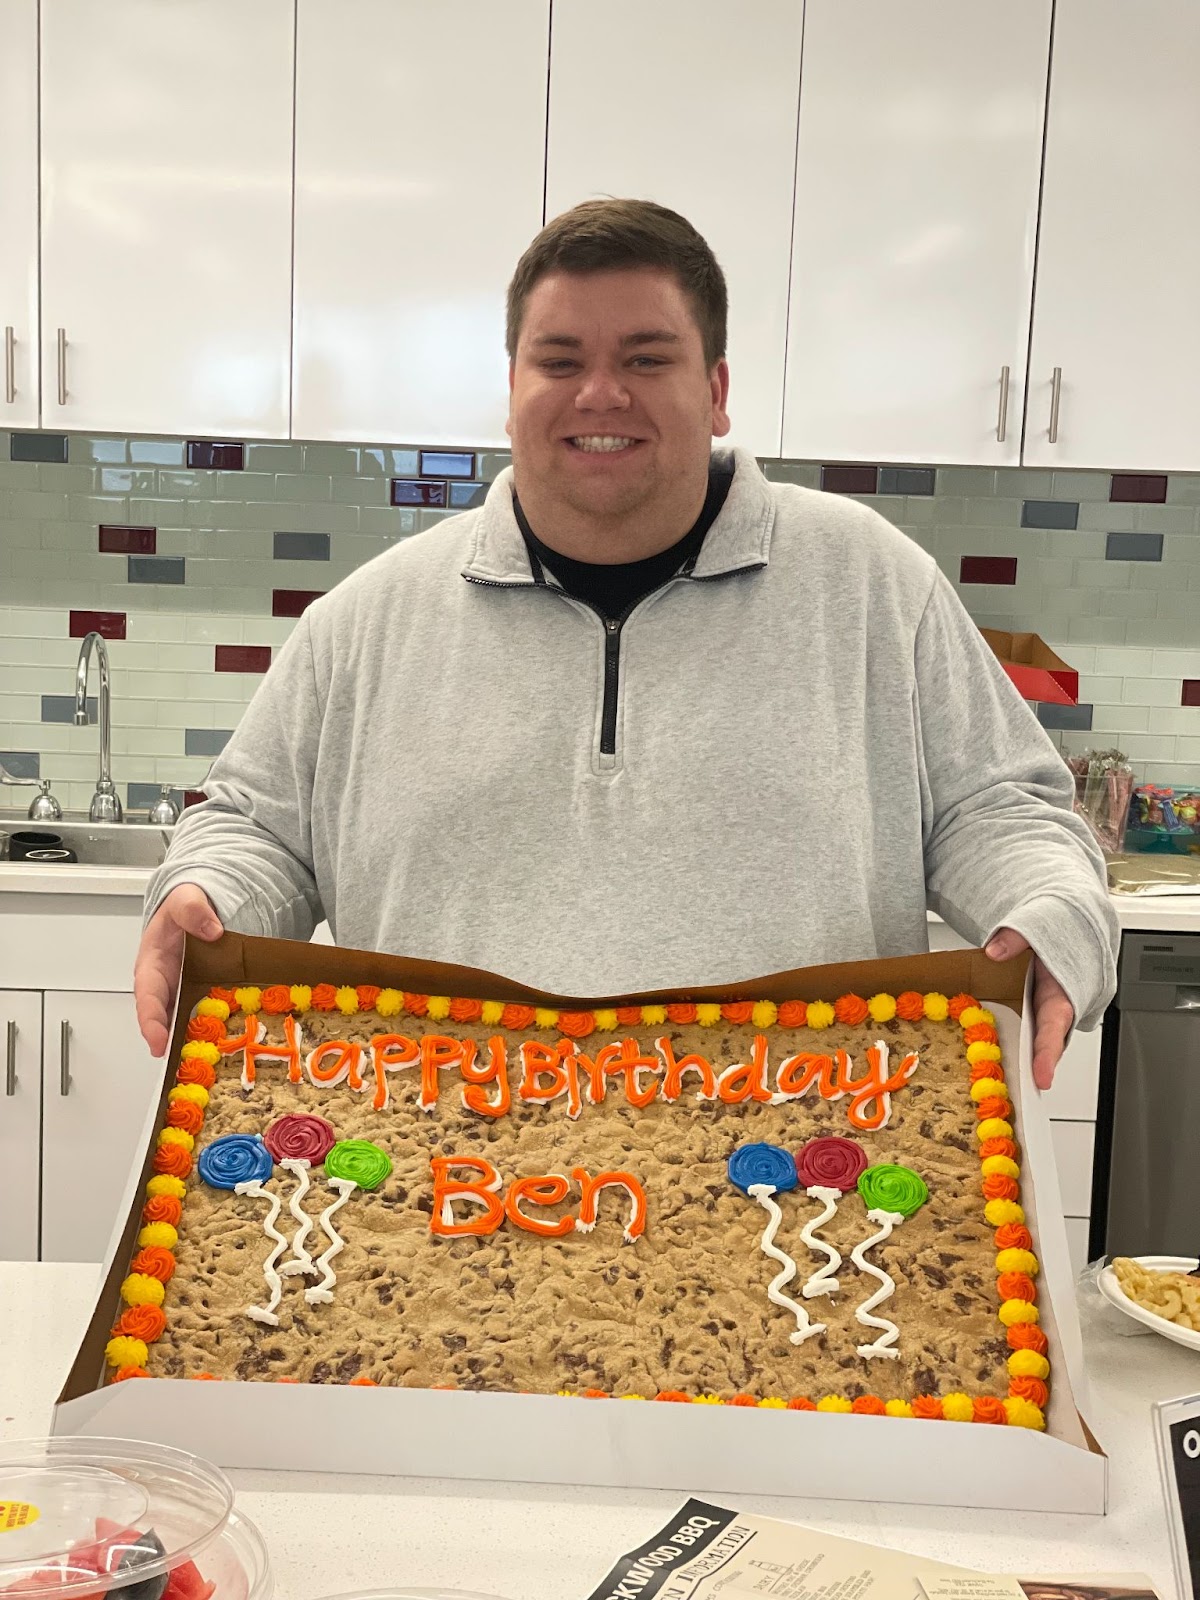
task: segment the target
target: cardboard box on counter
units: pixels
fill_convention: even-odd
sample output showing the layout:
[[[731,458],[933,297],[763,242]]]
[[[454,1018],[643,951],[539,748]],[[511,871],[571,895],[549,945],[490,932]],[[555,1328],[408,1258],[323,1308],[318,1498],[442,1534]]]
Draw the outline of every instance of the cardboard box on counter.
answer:
[[[982,628],[980,632],[1023,697],[1028,701],[1073,705],[1078,701],[1079,675],[1036,634]]]
[[[803,1496],[991,1508],[1103,1513],[1106,1503],[1107,1459],[1087,1428],[1081,1339],[1048,1119],[1032,1079],[1026,957],[1000,965],[974,950],[794,970],[731,986],[600,998],[546,995],[486,972],[344,949],[229,934],[212,946],[189,938],[168,1063],[176,1063],[192,1007],[214,985],[327,982],[389,986],[413,992],[493,998],[574,1009],[680,1000],[827,998],[850,992],[970,992],[995,1010],[1023,1156],[1022,1197],[1043,1265],[1039,1303],[1053,1367],[1047,1434],[1012,1427],[734,1407],[592,1402],[549,1395],[330,1385],[143,1379],[105,1386],[104,1347],[120,1309],[120,1288],[140,1224],[140,1206],[173,1074],[166,1074],[156,1115],[146,1125],[143,1159],[131,1182],[94,1311],[54,1411],[53,1433],[134,1437],[183,1447],[224,1466]]]

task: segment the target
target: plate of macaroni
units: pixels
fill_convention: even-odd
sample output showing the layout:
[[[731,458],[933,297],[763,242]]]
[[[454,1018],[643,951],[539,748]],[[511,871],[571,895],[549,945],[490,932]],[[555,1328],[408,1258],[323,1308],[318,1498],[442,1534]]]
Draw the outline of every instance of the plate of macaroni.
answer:
[[[1104,1297],[1119,1310],[1165,1337],[1194,1350],[1200,1351],[1200,1277],[1187,1276],[1197,1265],[1197,1258],[1148,1255],[1135,1258],[1117,1257],[1099,1273],[1098,1286]]]

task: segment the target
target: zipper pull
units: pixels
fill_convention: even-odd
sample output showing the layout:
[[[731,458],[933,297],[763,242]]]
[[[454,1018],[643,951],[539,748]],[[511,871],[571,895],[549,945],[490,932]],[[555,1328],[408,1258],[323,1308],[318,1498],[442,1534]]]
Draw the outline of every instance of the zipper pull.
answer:
[[[618,631],[619,623],[617,619],[606,619],[605,627],[609,635],[614,634]]]

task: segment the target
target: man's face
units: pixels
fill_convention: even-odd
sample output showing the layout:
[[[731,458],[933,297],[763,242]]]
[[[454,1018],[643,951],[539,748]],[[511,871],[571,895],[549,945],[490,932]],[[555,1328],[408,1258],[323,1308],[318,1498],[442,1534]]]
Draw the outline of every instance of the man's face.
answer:
[[[669,511],[703,493],[713,436],[727,434],[728,367],[723,360],[709,370],[690,303],[674,276],[654,268],[582,274],[554,273],[538,281],[528,298],[514,361],[510,364],[510,411],[508,425],[519,492],[551,510],[556,504],[580,517],[614,522]]]

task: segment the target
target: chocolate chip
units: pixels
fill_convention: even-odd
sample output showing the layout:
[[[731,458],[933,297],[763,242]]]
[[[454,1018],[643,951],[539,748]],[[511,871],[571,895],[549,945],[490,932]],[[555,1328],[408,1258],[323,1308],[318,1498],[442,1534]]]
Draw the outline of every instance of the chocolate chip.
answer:
[[[314,1366],[310,1381],[317,1383],[325,1383],[330,1381],[332,1377],[332,1370],[327,1362],[321,1361]]]
[[[948,1287],[948,1278],[944,1271],[927,1263],[922,1263],[921,1268],[928,1282],[935,1288],[942,1289]]]
[[[432,1214],[432,1197],[426,1194],[423,1194],[418,1197],[416,1204],[417,1209],[427,1214]]]
[[[955,1291],[953,1296],[956,1307],[959,1311],[964,1313],[968,1312],[972,1309],[973,1303],[970,1296],[960,1291]]]
[[[362,1366],[363,1359],[361,1353],[350,1353],[339,1363],[338,1374],[342,1381],[347,1382],[358,1374]]]
[[[465,1335],[453,1333],[442,1333],[441,1341],[448,1352],[455,1353],[466,1348],[468,1342]]]
[[[916,1393],[932,1395],[938,1393],[939,1381],[935,1374],[928,1368],[921,1368],[915,1372],[913,1377],[914,1389]]]

